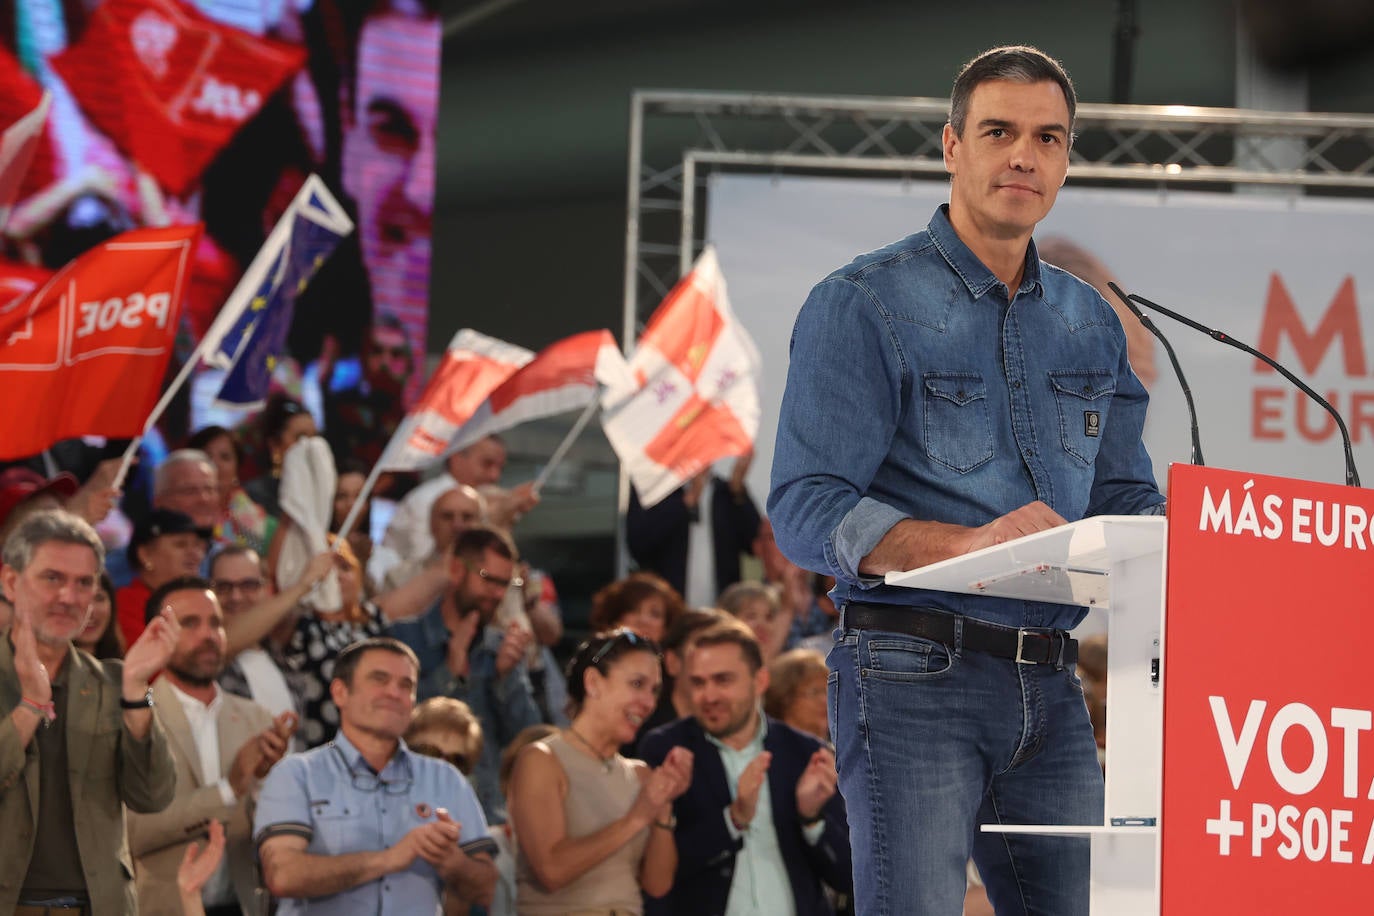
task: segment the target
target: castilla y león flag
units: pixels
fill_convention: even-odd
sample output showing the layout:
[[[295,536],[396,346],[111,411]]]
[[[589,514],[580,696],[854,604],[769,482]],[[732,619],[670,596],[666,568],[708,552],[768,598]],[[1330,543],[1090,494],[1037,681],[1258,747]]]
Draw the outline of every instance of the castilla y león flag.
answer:
[[[626,469],[645,508],[652,506],[720,458],[742,454],[752,447],[759,423],[758,377],[761,363],[755,345],[732,313],[714,249],[708,246],[687,275],[675,286],[649,321],[630,363],[634,383],[627,387],[608,387],[602,398],[602,422],[606,435]]]
[[[415,405],[390,440],[379,462],[382,470],[416,470],[434,462],[444,454],[458,429],[466,423],[494,390],[535,356],[531,351],[469,329],[462,329],[453,338],[441,362]]]
[[[462,448],[487,436],[528,421],[585,407],[597,397],[599,381],[624,377],[625,361],[609,331],[603,329],[575,334],[549,345],[495,389],[457,433],[451,443],[450,450]]]
[[[270,96],[305,63],[306,53],[302,48],[261,38],[219,23],[174,0],[107,0],[96,7],[79,40],[51,60],[52,67],[62,76],[88,118],[173,195],[189,191],[203,170],[242,126],[252,119]]]
[[[139,435],[160,389],[172,350],[183,296],[189,279],[193,250],[201,233],[201,225],[132,230],[87,251],[30,292],[0,302],[0,430],[0,460],[35,454],[61,440],[90,434],[122,439]]]

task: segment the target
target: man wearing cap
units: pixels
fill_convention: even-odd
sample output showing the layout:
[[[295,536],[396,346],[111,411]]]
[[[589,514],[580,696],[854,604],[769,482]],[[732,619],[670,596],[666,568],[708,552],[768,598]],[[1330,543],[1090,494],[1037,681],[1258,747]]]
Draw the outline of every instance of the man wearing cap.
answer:
[[[103,559],[104,547],[90,525],[66,511],[47,510],[28,517],[11,535],[4,546],[0,585],[16,609],[14,624],[7,639],[0,639],[0,706],[7,720],[0,724],[0,829],[4,852],[0,857],[0,912],[29,916],[60,912],[78,916],[114,916],[137,911],[124,823],[125,810],[147,813],[163,809],[174,796],[175,776],[165,734],[152,713],[150,682],[165,666],[179,637],[179,625],[170,613],[157,617],[121,660],[98,661],[71,644],[86,622]]]
[[[167,509],[154,509],[136,528],[127,550],[129,564],[135,574],[133,581],[116,592],[117,621],[127,644],[132,644],[144,628],[144,608],[149,597],[159,586],[177,577],[198,575],[211,536],[209,528],[197,525],[187,514]]]

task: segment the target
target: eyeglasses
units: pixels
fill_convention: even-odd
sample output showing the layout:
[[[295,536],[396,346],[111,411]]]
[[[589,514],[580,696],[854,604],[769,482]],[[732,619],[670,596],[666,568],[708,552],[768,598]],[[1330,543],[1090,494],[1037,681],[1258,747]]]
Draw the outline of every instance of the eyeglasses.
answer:
[[[469,762],[467,756],[460,752],[446,753],[436,746],[426,743],[408,743],[408,748],[417,754],[447,761],[461,772],[467,773],[469,769]]]
[[[205,483],[203,484],[190,484],[166,488],[163,492],[168,495],[216,495],[220,492],[218,485],[213,483]]]
[[[227,595],[237,591],[247,594],[254,594],[261,591],[265,583],[262,578],[250,578],[239,580],[216,580],[212,582],[212,588],[218,594]]]
[[[653,643],[629,629],[619,629],[609,636],[593,656],[587,667],[596,668],[617,643],[624,642],[634,647],[640,647],[653,648]]]
[[[467,569],[476,574],[482,579],[504,589],[512,587],[520,588],[524,586],[524,581],[522,577],[516,576],[510,579],[505,579],[494,575],[484,568],[463,557],[462,562]]]
[[[345,769],[349,773],[353,787],[359,791],[373,792],[379,789],[390,795],[402,795],[409,791],[413,783],[413,779],[410,775],[398,780],[383,780],[380,776],[369,769],[365,772],[356,772],[349,764],[342,750],[338,745],[331,742],[330,746],[334,749]]]
[[[371,351],[372,355],[398,359],[407,358],[410,354],[408,348],[403,346],[393,347],[387,347],[376,344],[374,344]]]

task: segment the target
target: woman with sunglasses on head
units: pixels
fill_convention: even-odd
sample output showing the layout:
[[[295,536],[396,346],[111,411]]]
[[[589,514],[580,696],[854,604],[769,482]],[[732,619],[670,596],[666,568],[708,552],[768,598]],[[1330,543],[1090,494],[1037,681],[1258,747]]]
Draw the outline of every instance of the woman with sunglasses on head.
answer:
[[[605,914],[642,914],[642,893],[656,898],[670,891],[677,863],[672,803],[691,783],[692,759],[686,748],[675,748],[657,770],[622,756],[616,749],[633,739],[639,726],[654,710],[661,681],[658,645],[626,628],[599,635],[580,646],[568,668],[571,723],[567,728],[520,751],[512,778],[511,817],[519,844],[517,860],[518,910],[524,916],[578,912]]]

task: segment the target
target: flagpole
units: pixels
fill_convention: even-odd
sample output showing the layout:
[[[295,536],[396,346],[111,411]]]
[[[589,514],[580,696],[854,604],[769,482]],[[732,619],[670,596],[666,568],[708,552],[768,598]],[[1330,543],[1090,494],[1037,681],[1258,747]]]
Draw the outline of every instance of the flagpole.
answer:
[[[537,495],[549,477],[554,469],[559,465],[574,442],[586,426],[599,406],[599,398],[594,396],[533,482],[532,489]]]
[[[170,405],[173,398],[187,379],[200,359],[207,337],[202,339],[158,401],[145,421],[142,434],[132,439],[123,456],[121,464],[112,483],[113,488],[120,490],[143,438]]]
[[[335,549],[337,553],[340,544],[346,539],[358,517],[366,505],[372,491],[383,469],[385,462],[381,459],[386,457],[385,450],[383,456],[374,464],[355,501],[336,535]]]

